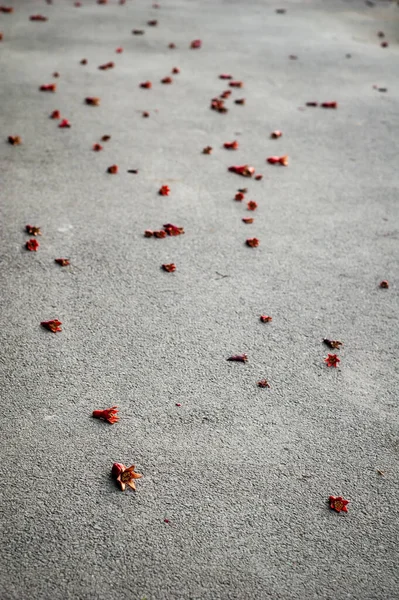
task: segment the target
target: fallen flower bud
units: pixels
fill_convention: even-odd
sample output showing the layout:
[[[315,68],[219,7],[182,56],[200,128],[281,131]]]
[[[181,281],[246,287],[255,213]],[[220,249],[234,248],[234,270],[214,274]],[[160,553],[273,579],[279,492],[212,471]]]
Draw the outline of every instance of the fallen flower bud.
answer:
[[[248,192],[248,188],[240,188],[239,187],[238,192],[245,194]]]
[[[62,330],[61,328],[62,322],[61,323],[58,319],[53,320],[41,322],[41,327],[45,328],[54,333],[63,331]]]
[[[121,490],[125,491],[127,485],[133,490],[137,490],[134,481],[134,480],[142,477],[142,474],[135,473],[135,465],[127,467],[121,463],[114,463],[111,473],[113,478],[115,478]]]
[[[168,196],[170,194],[170,190],[169,186],[165,185],[162,185],[158,192],[160,196]]]
[[[48,18],[40,14],[36,14],[38,15],[31,15],[30,17],[30,21],[37,21],[44,22],[48,20]]]
[[[140,83],[140,87],[144,89],[148,89],[152,88],[152,83],[150,81],[147,81]]]
[[[142,117],[145,118],[149,118],[150,114],[149,112],[145,111],[142,112]]]
[[[331,109],[335,109],[338,107],[338,103],[335,101],[331,102],[325,102],[321,103],[321,107],[324,108]]]
[[[61,114],[59,110],[55,110],[51,113],[50,118],[53,119],[59,119],[61,118]]]
[[[328,367],[334,367],[336,368],[340,362],[340,358],[335,354],[328,354],[328,355],[324,360]]]
[[[234,201],[242,201],[245,197],[243,193],[241,192],[237,192],[234,199],[236,200]]]
[[[347,506],[349,503],[349,501],[344,499],[340,495],[339,497],[331,496],[330,495],[329,500],[330,508],[338,513],[342,511],[343,512],[348,512],[348,510]]]
[[[258,181],[261,180],[262,180],[263,176],[264,175],[259,174],[255,176],[254,179]]]
[[[160,231],[155,231],[153,232],[153,236],[156,238],[162,239],[166,237],[167,234],[166,231],[162,230],[158,230]]]
[[[22,144],[22,140],[20,136],[8,136],[8,143],[11,145],[20,145]]]
[[[382,280],[379,285],[379,287],[385,289],[389,288],[389,282],[386,280]]]
[[[306,102],[306,106],[311,107],[316,107],[318,106],[318,102],[312,101],[308,102]]]
[[[61,75],[57,72],[54,72],[53,75],[54,78],[59,78],[60,76]]]
[[[236,362],[240,362],[245,363],[248,361],[248,357],[247,354],[243,354],[239,355],[234,355],[227,358],[227,361]]]
[[[126,172],[133,174],[138,174],[139,172],[139,170],[137,169],[130,169]]]
[[[162,84],[172,84],[173,80],[172,77],[168,76],[164,78],[161,81]]]
[[[282,136],[282,132],[278,130],[276,130],[272,132],[270,136],[272,139],[276,139]]]
[[[70,263],[69,259],[63,258],[57,258],[59,259],[55,259],[55,263],[56,263],[62,267],[65,267],[70,265]]]
[[[103,135],[101,139],[101,141],[105,142],[110,140],[111,138],[111,136],[109,135]]]
[[[41,236],[42,234],[40,227],[37,226],[27,225],[25,227],[26,232],[30,235],[32,235],[37,236],[37,235]]]
[[[270,388],[270,385],[266,379],[263,379],[257,382],[258,387],[265,388]]]
[[[203,155],[204,154],[211,154],[213,150],[214,149],[210,146],[208,146],[206,147],[202,150]]]
[[[222,99],[216,98],[212,98],[210,108],[220,113],[227,113],[228,109],[225,107],[224,102]]]
[[[268,157],[267,160],[267,162],[271,164],[279,164],[283,166],[288,166],[288,157],[287,155],[279,157],[277,156]]]
[[[81,65],[86,65],[88,63],[87,59],[82,59],[80,62]]]
[[[115,65],[114,62],[111,61],[109,62],[99,66],[98,69],[101,70],[107,70],[113,68],[114,68]]]
[[[119,418],[117,414],[118,410],[117,406],[113,406],[113,407],[102,410],[94,410],[92,414],[93,417],[96,418],[104,420],[111,424],[118,422]]]
[[[0,7],[0,12],[8,14],[12,13],[14,10],[14,8],[13,7],[1,6]]]
[[[132,34],[137,35],[142,35],[146,32],[143,30],[134,29],[133,31],[132,29]]]
[[[246,245],[250,247],[258,247],[260,243],[259,239],[255,238],[250,238],[246,240]]]
[[[240,98],[242,99],[237,99],[233,102],[235,102],[235,104],[240,105],[245,105],[246,100],[244,99],[246,98]]]
[[[171,49],[175,49],[176,47],[177,46],[173,43],[169,43],[168,48]]]
[[[180,407],[181,407],[181,403],[175,403],[175,406]]]
[[[255,201],[252,200],[247,203],[247,209],[251,211],[255,211],[257,209],[258,205]]]
[[[380,46],[383,48],[385,48],[389,46],[389,43],[386,41],[382,41],[384,42],[381,42]]]
[[[158,21],[156,20],[151,20],[147,22],[147,25],[152,26],[156,26],[158,25]]]
[[[173,263],[169,263],[171,264],[164,264],[162,265],[162,269],[167,272],[174,272],[176,269],[176,265]]]
[[[254,222],[254,218],[250,217],[245,217],[241,219],[243,220],[242,221],[246,224],[252,224]]]
[[[260,317],[260,321],[264,323],[269,322],[273,321],[272,320],[272,317],[267,315],[261,315]]]
[[[202,41],[200,39],[196,39],[191,42],[190,47],[192,49],[197,49],[201,48],[202,44]]]
[[[97,151],[96,152],[103,150],[103,146],[102,145],[98,143],[94,143],[93,146],[93,151]]]
[[[220,93],[220,98],[222,99],[226,99],[230,97],[231,93],[232,93],[231,90],[225,90],[221,95]]]
[[[56,92],[56,87],[57,87],[55,83],[51,83],[53,84],[44,84],[39,87],[39,91],[48,92]]]
[[[121,47],[117,47],[119,48],[116,48],[115,52],[120,54],[121,53],[123,52],[123,48]]]
[[[39,244],[37,240],[33,238],[33,239],[28,240],[25,245],[26,249],[29,251],[34,251],[36,252],[39,247]]]
[[[172,236],[177,236],[185,233],[183,227],[179,227],[169,223],[168,224],[164,224],[163,227],[167,235]]]
[[[247,177],[251,177],[253,176],[255,172],[255,168],[251,166],[247,165],[243,165],[241,166],[232,166],[228,168],[228,171],[233,172],[242,176]]]
[[[58,127],[61,128],[70,128],[71,126],[71,125],[68,119],[64,119],[59,123]]]
[[[175,67],[172,69],[172,73],[174,74],[178,74],[180,73],[180,69],[179,67]]]
[[[108,167],[107,172],[111,174],[117,174],[118,172],[118,167],[117,165],[113,165]]]
[[[152,230],[145,230],[144,235],[144,237],[148,238],[153,237],[154,233]]]
[[[241,81],[233,80],[235,81],[230,81],[229,84],[230,87],[238,88],[242,88],[243,86],[243,82]]]
[[[224,148],[231,150],[237,150],[239,146],[239,143],[235,140],[231,142],[228,142],[224,143]]]
[[[219,77],[220,79],[225,80],[229,80],[233,78],[232,75],[228,74],[220,74]]]
[[[325,338],[323,339],[323,343],[327,345],[329,348],[334,349],[339,349],[342,344],[343,343],[337,340],[332,340]]]
[[[96,97],[86,97],[85,99],[85,103],[88,105],[95,106],[99,106],[100,104],[100,98]]]

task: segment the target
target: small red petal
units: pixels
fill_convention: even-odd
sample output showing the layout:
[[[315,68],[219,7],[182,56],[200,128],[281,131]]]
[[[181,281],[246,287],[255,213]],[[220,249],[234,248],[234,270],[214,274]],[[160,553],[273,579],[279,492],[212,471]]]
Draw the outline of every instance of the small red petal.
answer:
[[[325,102],[321,103],[321,106],[322,108],[335,109],[338,107],[338,103],[334,101],[332,102]]]
[[[152,87],[152,83],[149,81],[145,81],[140,84],[140,87],[144,89],[150,89]]]
[[[116,53],[121,53],[123,52],[123,48],[122,47],[118,47],[117,49],[116,47]]]
[[[224,74],[224,73],[219,75],[219,78],[223,80],[228,80],[232,79],[232,75],[228,74]]]
[[[95,143],[94,145],[93,143],[93,150],[97,152],[103,150],[103,146],[100,144],[99,143]]]
[[[116,165],[110,165],[112,166],[108,167],[107,172],[111,174],[117,174],[118,172],[118,166]]]
[[[171,84],[173,81],[173,79],[169,76],[166,77],[161,80],[162,85],[163,84]]]
[[[176,265],[173,263],[169,263],[171,264],[164,264],[162,265],[162,269],[167,272],[174,272],[176,269]]]
[[[237,192],[235,196],[235,200],[238,201],[242,201],[245,197],[243,193],[241,192]]]
[[[243,86],[243,82],[241,81],[233,80],[235,81],[230,81],[229,86],[231,87],[238,88],[242,88]]]
[[[246,224],[252,224],[254,222],[254,218],[253,218],[245,217],[247,218],[242,218],[242,221]]]
[[[276,139],[282,136],[282,132],[278,130],[276,130],[272,132],[270,136],[272,139]]]
[[[175,67],[172,69],[172,73],[174,74],[178,74],[180,73],[180,69],[179,67]]]
[[[190,47],[192,49],[198,49],[202,47],[202,41],[200,39],[196,39],[191,42]]]
[[[260,321],[264,323],[269,322],[273,321],[272,320],[272,317],[267,315],[261,315],[260,317]]]
[[[239,143],[235,140],[231,142],[228,142],[224,143],[224,148],[231,150],[237,150],[239,146]]]
[[[57,258],[59,259],[55,259],[55,263],[56,263],[62,267],[68,266],[70,265],[70,261],[68,259],[64,258]]]
[[[62,323],[59,320],[55,319],[53,320],[41,322],[41,326],[45,328],[54,333],[62,331],[61,327]]]
[[[260,243],[259,239],[255,238],[250,238],[246,240],[246,245],[250,247],[258,247]]]
[[[59,119],[61,118],[61,114],[59,110],[55,110],[51,113],[50,118],[55,119]]]
[[[61,128],[69,128],[71,127],[70,123],[67,119],[63,119],[59,124],[58,127]]]

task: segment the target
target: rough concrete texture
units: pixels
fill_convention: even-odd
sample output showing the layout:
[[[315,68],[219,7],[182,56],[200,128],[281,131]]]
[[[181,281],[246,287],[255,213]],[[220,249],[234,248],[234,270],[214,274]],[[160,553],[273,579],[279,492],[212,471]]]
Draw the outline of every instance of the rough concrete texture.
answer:
[[[398,297],[399,10],[396,3],[331,0],[162,0],[159,10],[146,0],[101,5],[88,0],[78,9],[68,0],[10,2],[15,13],[0,15],[1,193],[1,307],[0,330],[2,383],[1,456],[1,600],[226,599],[398,599],[398,508],[397,331]],[[109,475],[113,461],[135,464],[142,475],[135,492],[118,490]],[[229,86],[217,77],[224,71],[245,82],[226,102],[228,114],[209,110],[210,100]],[[185,235],[158,240],[143,238],[145,228],[157,229],[169,221],[185,228]],[[343,341],[340,367],[328,368],[323,361],[329,351],[322,343],[324,336]],[[119,405],[121,421],[113,426],[91,418],[92,410]],[[42,226],[39,252],[25,251],[26,223]],[[248,163],[264,175],[262,182],[228,173],[227,166]],[[350,499],[348,514],[331,512],[327,502],[330,493]],[[254,215],[232,199],[239,187],[260,205]],[[60,318],[64,331],[55,335],[39,327],[41,320]],[[56,108],[71,122],[71,129],[59,129],[49,115]],[[289,154],[289,168],[268,165],[266,157]],[[311,101],[338,101],[339,109],[303,108]],[[171,86],[159,83],[176,65],[182,68]],[[226,362],[231,353],[248,353],[248,364]],[[98,154],[91,149],[104,133],[113,136]],[[56,81],[57,93],[39,93],[39,85]],[[14,147],[5,142],[8,135],[22,135],[23,145]],[[85,96],[100,96],[100,107],[85,106]],[[71,266],[63,269],[53,262],[58,257],[70,257]],[[161,263],[176,262],[176,273],[161,272]],[[244,246],[247,236],[261,239],[258,249]],[[238,139],[238,151],[225,151],[222,143]],[[29,14],[47,15],[48,22],[30,22]],[[172,188],[168,198],[157,195],[162,183]],[[382,49],[377,31],[383,30],[390,46]],[[259,389],[255,383],[266,376],[272,388]],[[97,66],[113,60],[116,68],[102,72]],[[199,51],[188,48],[196,37],[204,42]],[[283,138],[270,140],[273,129],[282,129]],[[119,175],[105,173],[111,164],[119,165]],[[258,321],[262,313],[273,316],[271,324]],[[140,89],[139,83],[149,78],[152,90]],[[212,156],[201,154],[206,145],[214,146]],[[378,288],[382,278],[390,281],[389,289]],[[146,30],[142,37],[130,34],[133,28]],[[232,101],[245,96],[245,107]],[[240,220],[254,216],[253,226]],[[159,26],[146,26],[155,17]]]

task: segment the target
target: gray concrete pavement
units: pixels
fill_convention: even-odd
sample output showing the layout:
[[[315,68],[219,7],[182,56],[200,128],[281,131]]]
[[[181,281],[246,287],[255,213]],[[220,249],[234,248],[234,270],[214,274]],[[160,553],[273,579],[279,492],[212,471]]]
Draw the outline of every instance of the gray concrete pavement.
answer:
[[[0,15],[0,41],[1,278],[0,353],[2,410],[0,599],[4,600],[222,599],[316,599],[393,600],[398,597],[398,332],[398,33],[399,9],[395,3],[376,1],[373,7],[361,1],[161,0],[159,10],[144,0],[99,5],[88,0],[78,9],[69,1],[9,1],[15,12]],[[119,491],[109,476],[114,461],[138,465],[137,493]],[[245,83],[226,101],[227,115],[209,110],[210,99],[229,87],[217,77],[224,71]],[[326,368],[324,337],[343,341],[340,367]],[[169,221],[185,228],[184,236],[144,239],[144,229],[157,229]],[[91,418],[92,410],[119,405],[120,422],[112,426]],[[25,251],[26,223],[42,226],[39,252]],[[233,164],[251,164],[264,176],[261,181],[241,178],[226,169]],[[327,502],[330,493],[350,499],[348,515],[330,511]],[[259,206],[253,215],[232,198],[241,186]],[[55,335],[40,328],[41,320],[61,319],[64,331]],[[71,129],[59,129],[49,115],[56,108],[71,122]],[[267,165],[266,157],[289,154],[289,168]],[[311,100],[339,102],[338,110],[304,107]],[[181,70],[171,86],[159,83],[177,65]],[[248,364],[226,362],[230,354],[248,353]],[[97,154],[90,149],[105,133],[113,136]],[[38,86],[56,81],[57,93],[40,93]],[[237,139],[241,147],[235,152],[225,150],[222,143]],[[21,135],[22,146],[7,145],[7,135]],[[86,96],[101,97],[100,107],[85,106]],[[177,272],[162,273],[160,265],[173,261]],[[248,236],[261,239],[258,249],[245,246]],[[30,22],[29,14],[47,15],[48,22]],[[70,257],[71,267],[60,268],[53,260]],[[390,46],[382,49],[377,31],[384,31]],[[172,188],[168,197],[157,195],[162,183]],[[189,43],[201,37],[204,47],[191,51]],[[102,72],[97,66],[113,60],[116,68]],[[272,388],[259,389],[256,382],[267,377]],[[112,163],[120,166],[117,176],[105,173]],[[284,131],[280,140],[268,138],[275,128]],[[260,323],[260,314],[272,315],[272,323]],[[139,83],[149,79],[153,89],[140,89]],[[255,217],[252,226],[241,222],[246,215]],[[389,289],[378,288],[382,278],[390,281]],[[214,147],[211,156],[201,154],[206,145]],[[143,36],[132,36],[131,29],[145,29]],[[149,19],[158,19],[158,27],[146,26]],[[245,107],[233,102],[245,96]]]

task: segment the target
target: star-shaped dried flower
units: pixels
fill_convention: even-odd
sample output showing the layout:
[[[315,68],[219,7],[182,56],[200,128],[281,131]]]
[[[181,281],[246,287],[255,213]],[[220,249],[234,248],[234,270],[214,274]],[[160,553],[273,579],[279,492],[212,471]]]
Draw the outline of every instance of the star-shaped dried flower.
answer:
[[[247,203],[247,209],[251,211],[255,211],[257,209],[258,205],[255,201],[252,200]]]
[[[174,272],[176,269],[176,265],[174,263],[170,263],[168,264],[164,264],[162,265],[162,269],[167,272]]]
[[[88,105],[95,106],[99,106],[100,104],[100,98],[98,97],[86,97],[85,99],[85,103]]]
[[[273,321],[272,320],[272,317],[267,315],[261,315],[260,317],[260,321],[264,323],[269,322]]]
[[[349,503],[349,501],[344,499],[342,496],[337,497],[333,496],[330,496],[329,499],[330,508],[338,513],[342,511],[343,512],[348,512],[348,510],[347,506]]]
[[[328,354],[328,355],[324,360],[328,367],[337,367],[340,361],[340,358],[335,354]]]
[[[258,247],[260,243],[259,239],[257,238],[250,238],[246,240],[246,245],[250,247]]]
[[[137,490],[134,481],[134,480],[142,477],[142,474],[135,473],[135,465],[128,467],[121,463],[114,463],[112,470],[112,475],[116,480],[121,490],[125,491],[127,485],[133,490]]]
[[[8,136],[8,143],[12,145],[20,145],[22,144],[22,140],[20,136],[16,135],[17,136],[10,136],[12,135]]]
[[[36,252],[39,247],[39,243],[35,238],[28,240],[25,245],[26,249],[29,251],[34,251]]]
[[[183,234],[184,234],[184,229],[185,228],[176,226],[170,223],[166,224],[164,224],[163,227],[166,233],[170,236],[177,236]]]
[[[227,113],[228,109],[225,107],[224,100],[217,98],[212,98],[210,108],[220,113]]]
[[[234,199],[237,201],[242,201],[245,197],[243,193],[241,192],[237,192]]]
[[[225,99],[229,98],[232,93],[232,91],[231,90],[228,90],[224,91],[221,95],[220,93],[220,98]]]
[[[102,410],[94,410],[92,414],[93,417],[96,418],[104,420],[111,424],[118,422],[119,418],[118,414],[117,416],[118,411],[118,407],[117,406],[113,406],[113,407]]]
[[[257,382],[258,387],[265,388],[270,388],[270,384],[269,383],[266,379],[263,379]]]
[[[168,196],[170,194],[170,190],[169,186],[165,185],[163,185],[159,190],[159,195],[164,196]]]
[[[71,125],[68,119],[64,119],[59,123],[58,127],[61,128],[70,128],[71,126]]]
[[[247,177],[251,177],[253,176],[255,172],[255,168],[251,166],[247,165],[243,165],[239,166],[238,165],[236,166],[232,166],[228,168],[228,171],[233,172],[242,176]]]
[[[239,355],[233,355],[228,358],[227,357],[227,361],[236,362],[240,362],[245,363],[248,361],[248,357],[246,353]]]
[[[334,349],[339,349],[342,344],[343,343],[337,340],[332,340],[325,338],[324,337],[323,341],[329,348]]]
[[[379,287],[385,289],[389,288],[389,282],[386,280],[382,280],[379,285]]]
[[[151,230],[145,230],[144,234],[144,238],[145,237],[149,238],[154,236],[154,232]]]
[[[69,259],[63,258],[57,258],[56,260],[55,258],[55,263],[62,267],[65,267],[70,265],[70,263]]]
[[[61,328],[62,322],[56,319],[52,320],[41,322],[41,326],[45,328],[54,333],[63,331],[62,330]]]
[[[203,149],[202,153],[204,154],[208,154],[208,155],[212,153],[213,148],[211,146],[207,146]]]
[[[30,235],[32,235],[37,236],[37,235],[41,236],[42,234],[40,227],[37,226],[27,225],[25,227],[26,232]]]

